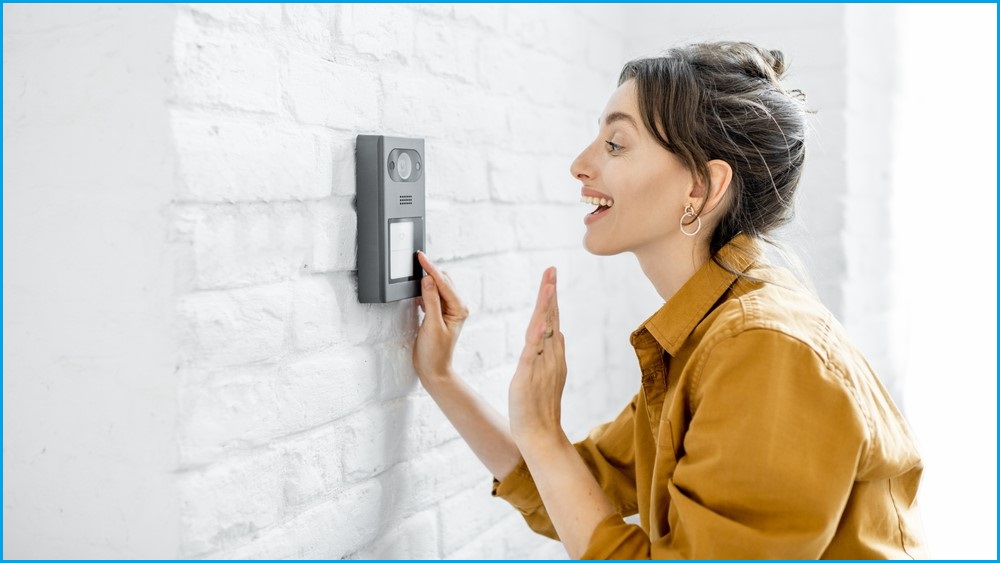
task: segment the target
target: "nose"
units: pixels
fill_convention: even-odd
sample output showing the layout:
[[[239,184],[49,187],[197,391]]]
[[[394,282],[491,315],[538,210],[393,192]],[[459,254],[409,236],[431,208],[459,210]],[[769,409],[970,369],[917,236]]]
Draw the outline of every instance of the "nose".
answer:
[[[582,181],[585,181],[593,178],[593,170],[589,159],[590,146],[588,146],[577,156],[571,164],[570,172],[573,177]]]

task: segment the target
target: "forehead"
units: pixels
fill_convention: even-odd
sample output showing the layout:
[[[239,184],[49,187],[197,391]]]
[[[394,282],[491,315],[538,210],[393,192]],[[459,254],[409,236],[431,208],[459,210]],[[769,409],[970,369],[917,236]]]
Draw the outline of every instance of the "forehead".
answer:
[[[612,94],[599,120],[600,125],[604,125],[608,117],[614,114],[625,114],[629,116],[637,123],[639,123],[639,115],[638,108],[637,93],[634,80],[628,80],[618,87]]]

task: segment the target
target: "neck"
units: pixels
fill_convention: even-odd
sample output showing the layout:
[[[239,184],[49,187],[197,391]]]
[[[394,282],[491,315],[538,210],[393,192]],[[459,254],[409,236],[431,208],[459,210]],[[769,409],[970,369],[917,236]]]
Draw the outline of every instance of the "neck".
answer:
[[[664,301],[669,301],[679,290],[710,258],[707,239],[699,245],[698,240],[684,236],[683,240],[665,241],[663,243],[635,250],[634,253],[644,273]]]

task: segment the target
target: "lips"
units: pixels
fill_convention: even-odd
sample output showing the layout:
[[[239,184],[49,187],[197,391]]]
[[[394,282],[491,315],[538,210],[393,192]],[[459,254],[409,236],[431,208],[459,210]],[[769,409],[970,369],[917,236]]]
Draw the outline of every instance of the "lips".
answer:
[[[596,206],[596,209],[587,215],[584,219],[585,224],[590,224],[606,214],[614,205],[614,200],[608,195],[585,187],[581,192],[581,203]]]
[[[594,212],[601,211],[601,207],[612,207],[614,204],[614,200],[610,195],[585,187],[581,189],[581,202],[586,204],[598,206],[598,209]]]

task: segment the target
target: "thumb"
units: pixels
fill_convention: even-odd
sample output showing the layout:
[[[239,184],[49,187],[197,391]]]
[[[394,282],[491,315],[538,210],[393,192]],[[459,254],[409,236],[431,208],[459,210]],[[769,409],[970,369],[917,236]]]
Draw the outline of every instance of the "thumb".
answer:
[[[440,295],[436,285],[432,276],[428,275],[423,277],[421,285],[422,291],[422,297],[425,310],[425,318],[430,318],[437,322],[443,323],[443,319],[441,309]]]

